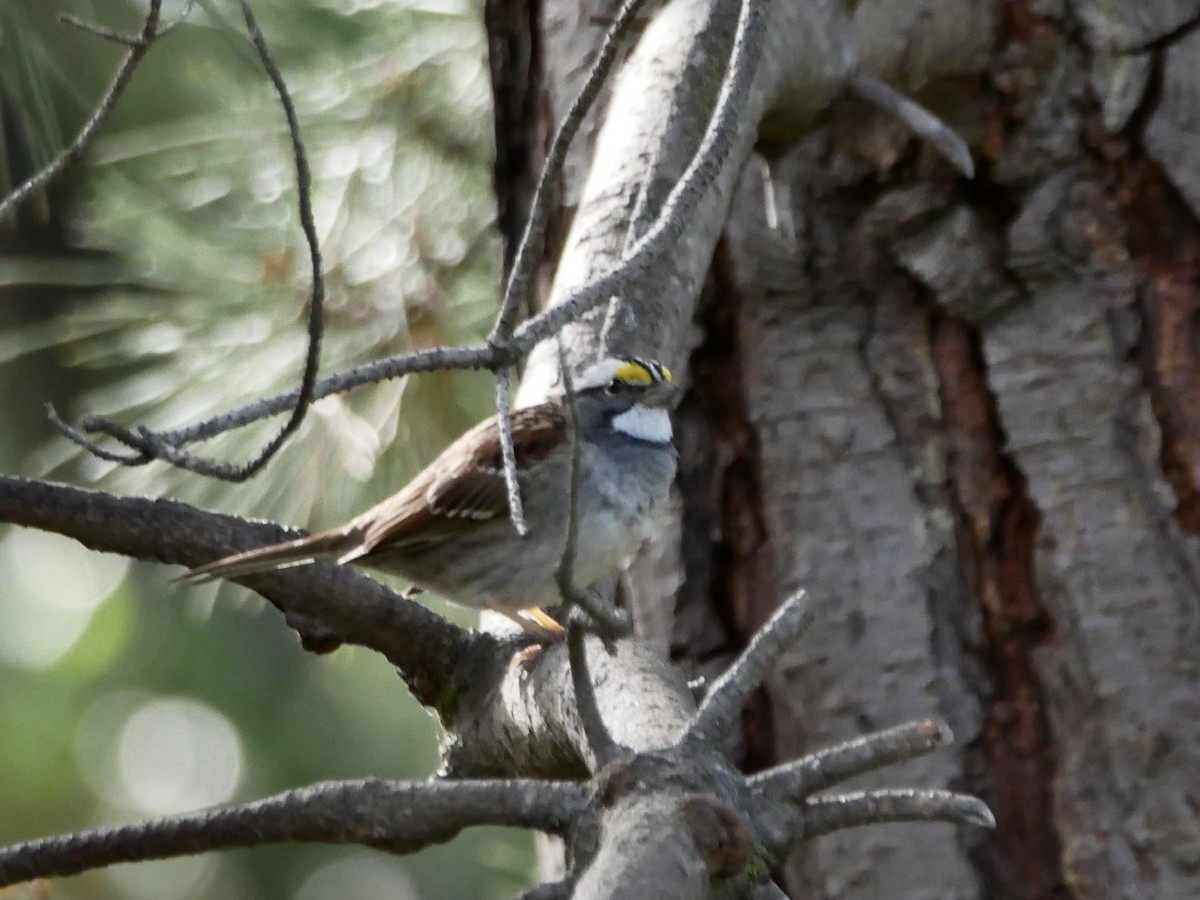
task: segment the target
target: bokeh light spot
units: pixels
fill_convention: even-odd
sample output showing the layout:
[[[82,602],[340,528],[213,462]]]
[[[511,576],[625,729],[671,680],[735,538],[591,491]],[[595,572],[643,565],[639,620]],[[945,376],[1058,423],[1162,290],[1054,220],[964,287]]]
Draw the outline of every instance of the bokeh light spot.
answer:
[[[0,661],[25,668],[45,668],[57,662],[81,637],[99,604],[118,587],[128,568],[128,561],[118,557],[97,555],[71,539],[31,529],[14,529],[0,541],[0,571],[11,573],[0,608]]]
[[[244,766],[242,745],[233,723],[221,713],[205,704],[189,698],[160,698],[148,701],[135,709],[121,728],[117,745],[117,770],[124,794],[137,806],[151,814],[165,815],[203,808],[230,800],[240,784]]]
[[[386,856],[361,852],[351,852],[346,855],[319,867],[306,878],[294,895],[294,900],[342,900],[355,897],[385,897],[389,900],[419,900],[419,896],[400,861]]]

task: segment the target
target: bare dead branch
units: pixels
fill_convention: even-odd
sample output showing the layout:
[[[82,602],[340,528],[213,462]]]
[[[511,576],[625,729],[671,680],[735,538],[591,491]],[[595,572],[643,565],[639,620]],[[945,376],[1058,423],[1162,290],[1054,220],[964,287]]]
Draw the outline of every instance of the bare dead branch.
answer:
[[[926,109],[883,82],[871,76],[859,73],[849,82],[852,92],[863,99],[898,118],[920,137],[928,142],[965,177],[969,179],[974,178],[974,165],[970,150],[965,140],[949,126]]]
[[[690,721],[682,741],[687,742],[719,743],[735,724],[750,695],[761,685],[781,654],[796,638],[806,625],[812,613],[802,589],[786,600],[766,623],[753,637],[743,652],[713,684]]]
[[[447,822],[463,827],[479,823],[476,819],[394,820],[396,809],[374,815],[369,808],[364,810],[361,796],[350,805],[356,810],[356,818],[339,821],[331,837],[320,831],[321,816],[311,831],[291,818],[255,820],[252,837],[240,843],[236,836],[238,826],[225,830],[228,820],[212,819],[212,814],[182,818],[184,824],[178,828],[161,827],[162,836],[146,838],[145,832],[106,830],[86,837],[81,852],[78,842],[35,842],[20,849],[18,856],[25,868],[7,869],[8,858],[0,853],[0,873],[17,881],[47,873],[74,871],[110,862],[150,858],[223,846],[240,846],[270,840],[348,840],[399,851],[449,835]],[[106,500],[116,500],[70,488],[64,489],[11,479],[0,479],[0,519],[44,528],[65,517],[75,524],[71,529],[50,528],[76,537],[95,549],[124,551],[113,533],[136,526],[146,531],[141,540],[162,542],[166,536],[177,535],[172,540],[186,543],[192,554],[206,553],[207,535],[211,528],[208,524],[198,525],[197,518],[222,520],[226,518],[198,512],[174,502],[144,500],[122,501],[114,508],[105,505],[81,505],[78,499],[96,496]],[[875,821],[906,819],[944,819],[986,825],[990,816],[982,804],[972,799],[937,791],[891,791],[814,801],[803,807],[793,803],[770,803],[769,829],[762,832],[765,847],[782,849],[803,838],[835,828]],[[651,746],[664,746],[653,737],[660,722],[645,722],[647,706],[653,695],[628,666],[617,664],[627,661],[627,653],[636,647],[621,642],[618,659],[604,656],[606,708],[615,713],[618,721],[627,713],[627,693],[636,689],[640,702],[636,725],[624,721],[622,728],[633,729]],[[524,819],[513,821],[509,813],[486,821],[543,828],[563,827],[584,809],[585,787],[567,783],[569,795],[551,797],[549,804],[562,826],[546,823],[537,800],[541,793],[520,801],[533,805],[522,807]],[[281,584],[268,586],[256,583],[255,588],[266,594],[274,587],[293,604],[298,616],[313,616],[329,612],[330,594],[323,590],[316,613],[302,595],[308,583],[328,576],[320,567],[310,567],[305,574],[283,579],[288,573],[274,573],[271,578],[280,580]],[[371,647],[387,641],[386,635],[400,635],[408,652],[428,642],[433,644],[440,657],[448,646],[437,640],[427,641],[425,635],[412,632],[407,623],[368,617],[366,621],[353,626],[372,635],[371,641],[358,641]],[[347,577],[354,589],[348,593],[352,602],[362,604],[366,598],[361,582],[379,590],[384,596],[381,602],[390,607],[400,600],[368,580],[338,568],[327,570],[330,577]],[[558,690],[549,681],[562,682],[563,669],[548,659],[538,669],[539,691]],[[687,762],[684,756],[684,764],[714,779],[714,785],[724,784],[733,774],[718,772],[710,762]],[[530,697],[548,724],[554,717],[554,704],[544,698]],[[669,715],[677,703],[685,702],[687,691],[679,684],[672,702],[659,711]],[[346,602],[339,595],[332,607],[337,611],[333,627],[341,627]],[[502,733],[489,728],[486,732],[496,744],[508,745]],[[529,728],[530,720],[517,709],[506,714],[518,717],[524,730]],[[56,868],[65,856],[85,862],[68,863],[76,868]],[[696,852],[685,846],[671,844],[675,852],[686,855]],[[493,810],[496,801],[489,794],[478,802]],[[524,740],[544,740],[549,734],[539,737],[525,731]],[[229,520],[230,525],[268,528]],[[179,551],[160,548],[157,557]],[[555,647],[543,651],[548,657],[558,655]],[[690,730],[676,725],[677,733],[690,734]],[[33,863],[41,868],[28,868],[31,857],[41,861]],[[224,843],[212,841],[212,834],[220,834]],[[504,690],[491,690],[489,695],[506,694]],[[656,678],[648,669],[641,677]],[[783,806],[788,812],[781,817],[777,811]],[[262,803],[269,805],[279,798],[270,798]],[[696,751],[712,752],[697,744]],[[770,623],[763,630],[775,634]],[[729,797],[728,789],[721,789],[721,796]],[[827,757],[836,759],[838,754],[826,752]],[[559,730],[569,730],[568,726],[559,723]],[[579,719],[582,711],[577,709],[574,718]],[[595,737],[589,733],[586,739],[595,742]],[[262,536],[255,536],[253,542],[261,542]],[[27,486],[32,489],[27,492],[19,490]],[[629,798],[637,803],[636,793]],[[224,552],[229,548],[221,546],[219,552]],[[317,792],[329,786],[317,786]],[[585,689],[578,696],[587,696]],[[130,847],[137,848],[133,856]]]
[[[839,830],[865,825],[904,821],[943,821],[959,824],[995,828],[995,820],[987,806],[977,798],[941,789],[880,789],[813,798],[800,803],[773,803],[767,797],[754,817],[755,828],[760,844],[770,857],[781,860],[797,843]]]
[[[808,839],[838,830],[865,825],[901,821],[942,821],[958,824],[995,828],[995,819],[986,805],[980,799],[967,795],[938,789],[891,789],[849,793],[832,797],[812,798],[805,803],[801,816],[802,824],[796,839]]]
[[[520,309],[530,307],[528,300],[532,287],[532,280],[549,213],[552,180],[559,176],[568,150],[579,128],[601,90],[619,50],[645,0],[625,0],[605,36],[583,86],[575,98],[557,129],[541,170],[530,207],[529,217],[519,243],[500,309],[489,340],[491,344],[503,346],[510,336]]]
[[[484,344],[461,347],[437,347],[383,358],[319,380],[314,386],[313,395],[314,400],[392,378],[422,372],[474,369],[493,370],[509,362],[509,357]],[[162,432],[158,435],[168,447],[179,447],[192,442],[205,439],[289,410],[295,406],[300,394],[298,389],[254,402],[190,426]],[[80,423],[84,432],[106,434],[136,449],[152,452],[152,448],[137,434],[127,429],[119,429],[96,417],[87,417]]]
[[[196,853],[284,842],[354,843],[405,854],[449,839],[464,828],[481,825],[510,825],[559,833],[586,805],[585,788],[568,782],[519,780],[398,782],[368,779],[315,784],[249,803],[122,826],[102,828],[32,841],[0,849],[0,887],[41,877],[69,875],[117,863],[169,858]]]
[[[117,71],[93,112],[69,145],[46,166],[11,191],[0,203],[0,221],[29,196],[43,188],[82,158],[95,135],[111,113],[127,86],[134,72],[156,37],[162,0],[150,0],[142,28],[135,43],[131,44]]]
[[[435,707],[464,657],[482,654],[496,639],[459,628],[428,609],[349,567],[314,564],[303,569],[263,573],[238,579],[270,601],[313,648],[330,649],[343,642],[375,649],[396,666],[417,698]],[[0,521],[67,535],[94,550],[192,567],[231,553],[298,535],[271,523],[249,521],[200,509],[177,501],[118,496],[62,485],[0,475]]]
[[[446,724],[449,739],[444,746],[442,770],[467,778],[512,773],[578,779],[589,775],[589,746],[572,689],[568,642],[562,641],[545,647],[529,666],[510,666],[504,658],[486,671],[465,680],[472,692]],[[615,653],[590,653],[588,667],[602,721],[616,742],[636,752],[648,752],[671,746],[685,725],[692,702],[679,671],[656,647],[641,641],[626,639],[614,641]]]
[[[953,737],[947,725],[931,720],[923,720],[867,735],[809,754],[802,758],[764,771],[749,779],[749,785],[759,796],[800,800],[816,792],[861,774],[901,761],[923,755],[952,741]]]
[[[108,450],[93,441],[84,433],[61,418],[53,404],[47,403],[45,408],[49,421],[67,438],[100,459],[130,467],[142,465],[155,459],[152,454],[144,450],[127,454]]]

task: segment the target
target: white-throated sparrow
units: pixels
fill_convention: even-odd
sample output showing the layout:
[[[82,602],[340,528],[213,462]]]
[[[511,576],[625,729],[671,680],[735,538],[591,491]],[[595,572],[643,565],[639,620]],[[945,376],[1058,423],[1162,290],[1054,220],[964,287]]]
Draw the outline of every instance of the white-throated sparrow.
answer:
[[[540,636],[560,627],[538,608],[561,602],[555,576],[563,551],[568,527],[571,447],[569,407],[562,396],[510,413],[517,471],[530,533],[521,538],[510,522],[496,416],[467,431],[399,492],[339,528],[225,557],[192,570],[183,578],[190,581],[227,578],[318,561],[355,563],[393,573],[462,605],[501,612]],[[581,477],[577,505],[578,538],[572,577],[578,589],[587,587],[618,566],[641,542],[653,508],[666,498],[677,467],[668,408],[674,392],[669,371],[654,361],[608,358],[589,368],[575,383],[579,430]]]

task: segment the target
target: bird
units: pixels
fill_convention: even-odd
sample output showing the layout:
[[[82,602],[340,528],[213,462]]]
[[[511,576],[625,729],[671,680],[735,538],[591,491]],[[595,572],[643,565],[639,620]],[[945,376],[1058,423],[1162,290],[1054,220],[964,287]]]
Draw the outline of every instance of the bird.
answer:
[[[517,475],[529,529],[522,537],[510,521],[497,415],[491,416],[463,434],[398,492],[337,528],[234,554],[194,568],[177,580],[193,583],[238,577],[321,561],[364,566],[403,577],[419,590],[428,590],[460,605],[500,612],[543,641],[563,630],[542,608],[563,602],[556,579],[568,532],[573,417],[567,396],[561,393],[537,405],[509,412]],[[572,575],[575,588],[583,590],[619,567],[647,535],[674,479],[677,459],[669,410],[677,395],[669,368],[655,360],[609,356],[588,367],[573,383],[581,469],[576,510],[577,537]]]

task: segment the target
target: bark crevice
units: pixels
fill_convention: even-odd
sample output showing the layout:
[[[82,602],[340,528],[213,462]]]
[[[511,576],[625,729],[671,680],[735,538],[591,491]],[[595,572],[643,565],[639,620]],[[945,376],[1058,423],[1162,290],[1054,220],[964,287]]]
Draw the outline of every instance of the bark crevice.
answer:
[[[1137,360],[1161,434],[1160,466],[1175,495],[1174,517],[1180,528],[1191,535],[1200,534],[1200,409],[1194,401],[1200,386],[1200,304],[1194,287],[1200,278],[1200,235],[1193,215],[1157,166],[1146,160],[1135,160],[1123,168],[1117,191],[1128,221],[1128,244],[1133,263],[1143,275],[1143,290],[1139,291],[1138,308],[1140,320]]]
[[[685,559],[693,563],[687,571],[683,595],[693,603],[704,602],[708,619],[719,619],[724,641],[704,655],[719,662],[738,652],[778,605],[779,594],[773,572],[761,481],[761,459],[757,434],[750,417],[746,392],[741,321],[742,297],[732,273],[733,260],[723,241],[716,250],[710,275],[698,307],[697,321],[705,336],[690,358],[691,388],[681,413],[689,424],[688,433],[695,447],[684,457],[700,461],[689,475],[699,483],[684,493]],[[777,754],[772,704],[762,688],[749,702],[742,720],[742,764],[745,771],[755,772],[775,761]],[[695,648],[690,640],[676,643],[695,661]]]
[[[1062,841],[1056,826],[1054,786],[1057,764],[1052,725],[1046,711],[1045,690],[1035,658],[1039,648],[1055,640],[1054,622],[1042,599],[1036,577],[1035,552],[1042,520],[1019,469],[1009,453],[977,333],[955,318],[934,314],[931,320],[932,347],[940,383],[943,423],[948,442],[948,483],[961,556],[982,620],[980,659],[991,681],[991,694],[983,700],[984,726],[977,743],[990,779],[988,791],[998,822],[995,841],[975,851],[977,863],[999,896],[1045,900],[1070,897],[1062,864]]]

